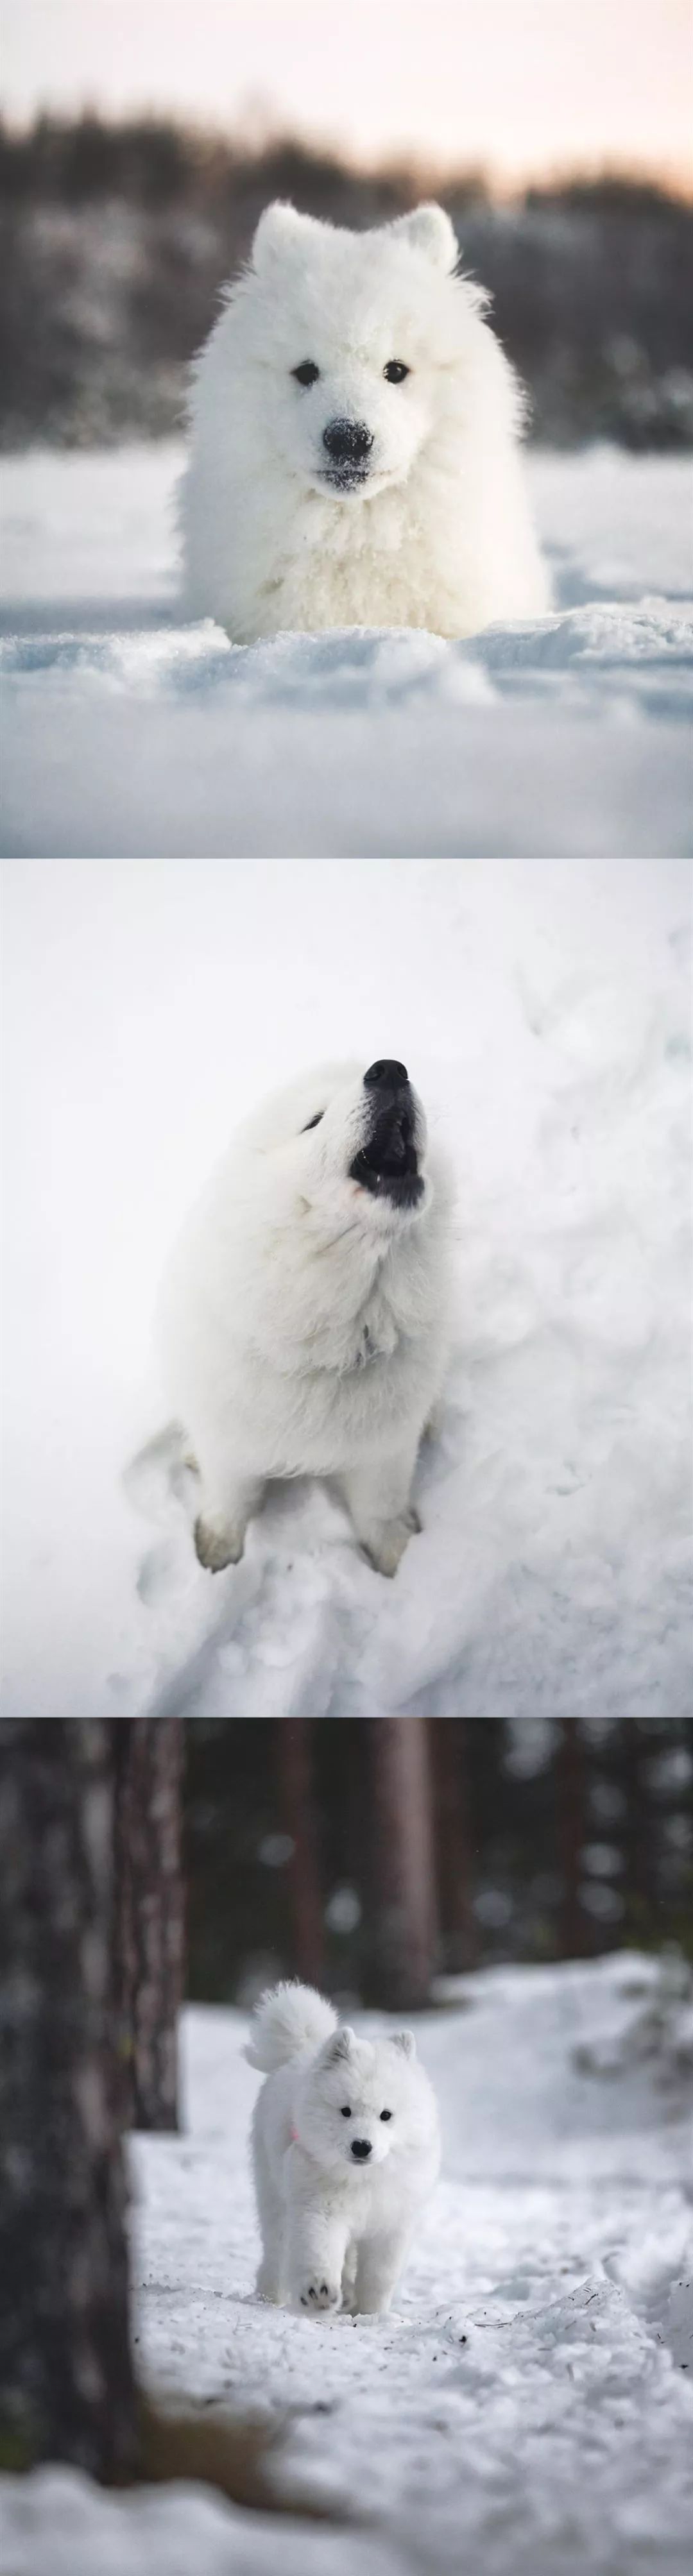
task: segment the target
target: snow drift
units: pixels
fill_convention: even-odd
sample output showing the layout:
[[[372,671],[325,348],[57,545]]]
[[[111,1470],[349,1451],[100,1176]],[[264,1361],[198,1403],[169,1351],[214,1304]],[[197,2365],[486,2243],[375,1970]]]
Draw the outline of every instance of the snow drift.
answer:
[[[421,855],[683,855],[692,845],[689,743],[691,631],[680,530],[689,506],[689,467],[684,459],[634,459],[599,448],[577,457],[531,456],[526,468],[558,606],[552,615],[493,628],[464,644],[408,629],[280,637],[249,649],[233,646],[213,623],[180,624],[172,501],[183,451],[168,446],[91,457],[30,454],[3,465],[3,848],[11,855]]]

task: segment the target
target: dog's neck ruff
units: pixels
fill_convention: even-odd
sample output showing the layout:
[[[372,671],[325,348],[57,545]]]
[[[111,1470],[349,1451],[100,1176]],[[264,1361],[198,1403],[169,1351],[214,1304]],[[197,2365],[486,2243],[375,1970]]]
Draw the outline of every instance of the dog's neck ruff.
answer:
[[[395,1327],[393,1331],[393,1337],[380,1343],[375,1340],[368,1325],[364,1324],[362,1338],[351,1366],[361,1369],[384,1357],[390,1360],[398,1348],[403,1336]]]

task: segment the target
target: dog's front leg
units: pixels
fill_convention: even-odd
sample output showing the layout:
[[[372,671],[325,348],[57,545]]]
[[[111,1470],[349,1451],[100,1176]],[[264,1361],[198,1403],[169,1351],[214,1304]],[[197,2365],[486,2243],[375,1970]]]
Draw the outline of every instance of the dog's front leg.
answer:
[[[346,2219],[300,2202],[289,2208],[285,2256],[285,2304],[310,2315],[338,2310],[342,2300],[342,2277],[348,2234]]]
[[[359,2248],[354,2300],[355,2313],[385,2314],[389,2309],[392,2298],[408,2250],[410,2233],[400,2228],[392,2233],[367,2239]]]
[[[202,1488],[199,1512],[194,1525],[194,1541],[199,1562],[208,1570],[215,1572],[238,1562],[242,1555],[247,1525],[259,1508],[263,1489],[261,1480],[238,1473],[226,1454],[211,1443],[198,1443],[198,1465]]]

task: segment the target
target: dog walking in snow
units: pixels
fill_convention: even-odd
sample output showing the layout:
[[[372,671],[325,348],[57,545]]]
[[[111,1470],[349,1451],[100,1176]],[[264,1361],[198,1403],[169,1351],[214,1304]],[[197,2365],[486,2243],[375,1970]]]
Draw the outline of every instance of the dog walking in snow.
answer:
[[[438,1397],[447,1360],[451,1290],[451,1177],[444,1152],[429,1145],[423,1109],[402,1062],[380,1059],[367,1066],[322,1065],[267,1101],[241,1128],[190,1218],[170,1261],[159,1303],[159,1337],[168,1392],[194,1452],[202,1486],[194,1539],[201,1564],[214,1572],[241,1558],[248,1521],[259,1510],[266,1481],[306,1475],[335,1479],[361,1545],[378,1571],[391,1577],[418,1522],[410,1492],[419,1444]]]
[[[342,2308],[352,2314],[384,2314],[388,2310],[411,2243],[419,2213],[436,2180],[440,2156],[437,2110],[432,2088],[417,2059],[414,2036],[406,2029],[373,2042],[358,2039],[350,2026],[339,2026],[333,2007],[315,1991],[297,1983],[283,1983],[264,1995],[256,2008],[245,2058],[265,2075],[252,2120],[252,2148],[255,2187],[263,2250],[256,2288],[263,2298],[313,2316]]]
[[[315,220],[277,201],[260,218],[246,270],[226,291],[223,309],[196,363],[190,401],[190,455],[181,494],[185,602],[190,616],[215,618],[235,642],[247,644],[283,631],[316,631],[342,627],[417,627],[451,638],[470,636],[494,620],[537,618],[550,606],[548,581],[531,520],[519,443],[526,403],[519,382],[486,317],[487,296],[457,272],[458,246],[452,222],[440,206],[429,203],[386,225],[358,234]]]

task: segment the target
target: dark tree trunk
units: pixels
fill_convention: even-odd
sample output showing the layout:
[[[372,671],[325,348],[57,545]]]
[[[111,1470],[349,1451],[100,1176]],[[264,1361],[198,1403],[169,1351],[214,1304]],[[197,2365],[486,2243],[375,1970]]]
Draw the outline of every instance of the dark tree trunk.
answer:
[[[130,2475],[137,2462],[137,2419],[128,2334],[128,2281],[112,1987],[114,1799],[114,1728],[99,1720],[5,1722],[0,1729],[0,1901],[2,1905],[2,2046],[0,2052],[0,2127],[3,2145],[1,2268],[5,2319],[0,2348],[0,2435],[5,2462],[22,2466],[47,2458],[72,2462],[100,2479]]]
[[[427,2002],[436,1953],[436,1921],[431,1793],[426,1722],[418,1718],[366,1720],[372,1796],[372,1860],[375,1934],[374,1955],[374,2000],[391,2010],[416,2008]]]
[[[445,1965],[453,1971],[472,1967],[477,1955],[478,1945],[473,1906],[473,1857],[469,1813],[467,1761],[467,1721],[463,1719],[431,1719],[428,1724],[432,1761],[437,1875]]]
[[[618,1737],[619,1771],[625,1802],[623,1833],[624,1883],[630,1937],[637,1937],[646,1920],[652,1893],[652,1829],[645,1772],[647,1741],[643,1741],[641,1722],[632,1718],[620,1721]]]
[[[282,1827],[294,1845],[287,1870],[291,1910],[294,1953],[297,1974],[311,1984],[320,1986],[324,1969],[323,1908],[320,1881],[318,1828],[313,1788],[311,1720],[297,1718],[277,1720],[275,1733]]]
[[[571,1959],[583,1956],[591,1947],[587,1920],[581,1901],[582,1862],[581,1857],[586,1828],[586,1773],[584,1743],[578,1720],[563,1719],[558,1721],[558,1736],[556,1770],[558,1809],[558,1841],[562,1888],[561,1931],[563,1956]]]
[[[181,1791],[183,1756],[183,1722],[179,1718],[121,1720],[115,1728],[117,1769],[116,1808],[116,1871],[117,1891],[116,1962],[123,2125],[142,2130],[169,2131],[178,2127],[177,2023],[182,1999],[184,1947],[184,1909],[181,1842]]]

